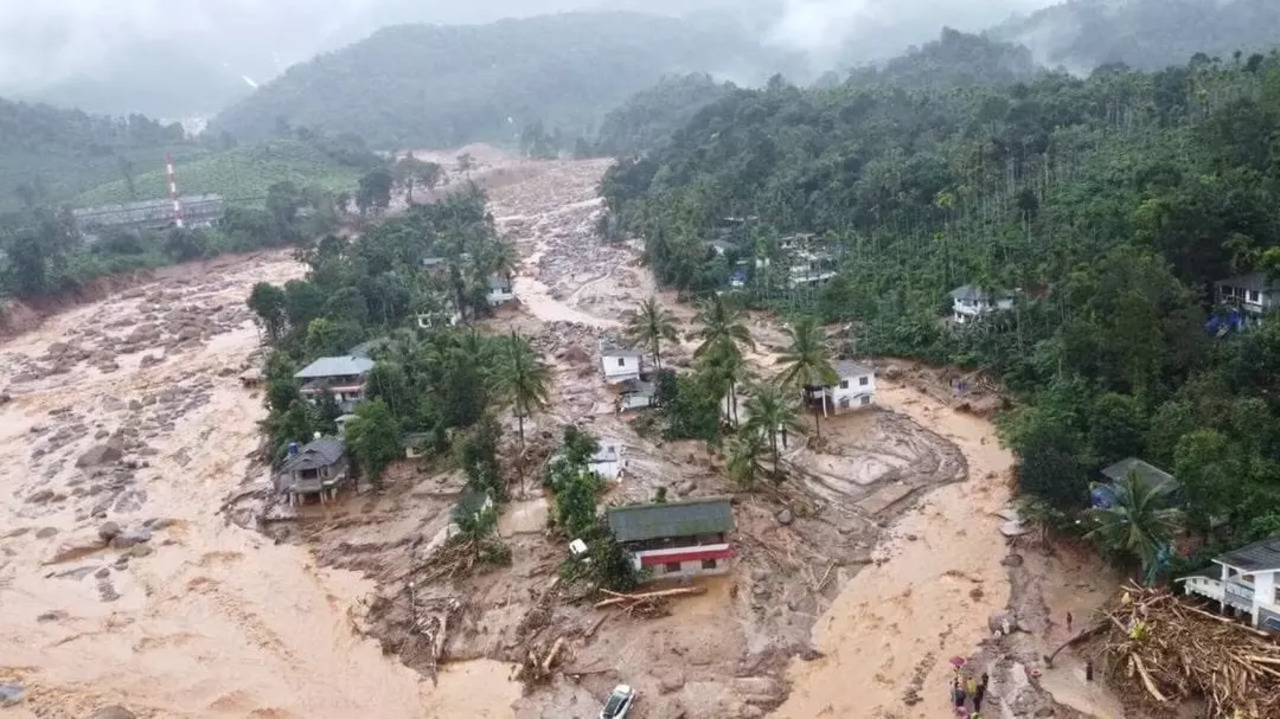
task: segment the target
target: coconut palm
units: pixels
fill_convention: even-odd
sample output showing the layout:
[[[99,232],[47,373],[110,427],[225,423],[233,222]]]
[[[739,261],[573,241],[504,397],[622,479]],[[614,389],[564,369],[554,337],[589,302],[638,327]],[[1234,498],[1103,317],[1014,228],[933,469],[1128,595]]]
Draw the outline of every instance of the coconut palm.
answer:
[[[525,442],[523,426],[525,418],[547,405],[550,382],[550,370],[533,349],[528,340],[513,331],[501,340],[493,379],[500,396],[513,404],[513,412],[518,422],[518,434],[523,457]],[[522,463],[517,463],[521,482],[521,492],[524,493],[524,479]]]
[[[665,340],[673,342],[678,339],[673,314],[658,304],[655,298],[651,297],[640,304],[636,313],[631,319],[626,329],[627,336],[634,342],[650,349],[657,369],[661,369],[660,352],[661,341]]]
[[[735,344],[721,337],[701,359],[701,370],[709,374],[721,391],[720,396],[726,400],[725,419],[737,425],[737,389],[744,380],[747,370],[746,360]]]
[[[729,447],[726,465],[726,470],[731,480],[746,489],[751,489],[754,485],[760,469],[760,459],[764,452],[764,440],[758,432],[744,432],[735,437]]]
[[[703,326],[697,334],[703,341],[695,352],[695,357],[701,356],[719,343],[727,343],[738,349],[742,347],[754,350],[755,344],[748,328],[743,320],[744,312],[726,303],[722,295],[716,293],[703,302],[695,319]]]
[[[806,393],[810,387],[823,387],[835,384],[839,379],[830,361],[830,356],[820,327],[815,318],[807,316],[785,329],[790,341],[787,350],[778,360],[785,368],[779,379],[779,384],[792,387]],[[814,406],[814,412],[816,436],[820,438],[820,419],[825,406],[825,395],[822,402]]]
[[[792,396],[781,391],[778,387],[765,384],[753,388],[746,402],[748,417],[745,426],[745,431],[756,434],[766,439],[772,459],[774,481],[781,482],[781,475],[779,469],[779,436],[784,438],[789,434],[804,434],[807,430],[801,419],[801,410]]]
[[[1178,485],[1168,480],[1152,484],[1144,482],[1135,471],[1130,470],[1120,491],[1116,493],[1115,503],[1111,508],[1089,510],[1095,526],[1085,537],[1098,540],[1111,550],[1130,554],[1139,560],[1149,584],[1158,568],[1159,554],[1181,524],[1182,514],[1180,510],[1170,507],[1169,498]]]

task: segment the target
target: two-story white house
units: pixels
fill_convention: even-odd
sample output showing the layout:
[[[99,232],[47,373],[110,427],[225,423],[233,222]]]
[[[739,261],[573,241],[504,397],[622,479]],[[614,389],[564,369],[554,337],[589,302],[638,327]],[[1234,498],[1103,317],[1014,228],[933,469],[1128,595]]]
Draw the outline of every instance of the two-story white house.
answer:
[[[1256,318],[1280,305],[1280,288],[1270,281],[1264,272],[1255,272],[1245,275],[1226,279],[1215,283],[1216,295],[1219,302],[1235,307]]]
[[[807,401],[810,407],[821,406],[824,414],[839,413],[868,406],[873,403],[875,392],[875,378],[874,371],[871,367],[849,360],[839,360],[833,365],[840,380],[833,385],[823,386],[809,386],[805,388]]]
[[[949,293],[953,301],[952,314],[951,318],[954,323],[960,325],[971,323],[983,315],[993,312],[1010,310],[1013,306],[1013,294],[1007,291],[1001,290],[991,293],[972,285],[964,285],[954,290]]]
[[[1222,611],[1230,610],[1238,616],[1248,617],[1253,627],[1280,632],[1280,537],[1272,537],[1216,557],[1210,567],[1177,580],[1183,583],[1186,592],[1200,595],[1218,602]]]
[[[606,340],[601,340],[600,347],[601,366],[607,383],[612,384],[618,384],[633,380],[641,380],[642,352],[632,349],[619,347]]]

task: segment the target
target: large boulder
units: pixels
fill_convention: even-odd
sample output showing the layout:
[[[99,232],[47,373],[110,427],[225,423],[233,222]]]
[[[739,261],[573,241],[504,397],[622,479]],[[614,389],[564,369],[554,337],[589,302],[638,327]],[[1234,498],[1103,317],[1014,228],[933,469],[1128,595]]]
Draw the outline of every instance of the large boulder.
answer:
[[[85,535],[73,536],[61,542],[46,562],[46,564],[56,564],[75,560],[103,549],[106,544],[95,534],[93,535]]]
[[[90,468],[118,462],[123,457],[123,442],[118,438],[113,438],[102,444],[93,446],[82,454],[76,461],[76,466],[80,468]]]
[[[108,542],[120,535],[122,530],[116,522],[112,521],[107,521],[100,526],[98,530],[98,535],[104,542]]]

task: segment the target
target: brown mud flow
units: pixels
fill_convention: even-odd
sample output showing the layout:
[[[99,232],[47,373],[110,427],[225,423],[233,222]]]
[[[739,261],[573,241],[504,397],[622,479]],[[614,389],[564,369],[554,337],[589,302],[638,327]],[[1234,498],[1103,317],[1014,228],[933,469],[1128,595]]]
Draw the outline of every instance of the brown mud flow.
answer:
[[[385,494],[352,496],[257,532],[226,521],[233,516],[253,527],[257,508],[223,503],[263,483],[265,470],[248,459],[258,443],[263,400],[240,386],[238,373],[258,363],[259,338],[243,302],[254,282],[299,277],[303,269],[282,254],[258,256],[200,274],[179,272],[50,318],[38,329],[0,344],[0,388],[13,396],[0,410],[0,448],[10,460],[0,471],[5,500],[0,510],[0,681],[21,680],[29,690],[22,711],[43,717],[85,717],[100,704],[123,703],[142,717],[592,717],[615,682],[639,688],[635,716],[944,717],[947,658],[971,653],[987,635],[987,619],[1010,599],[997,513],[1008,501],[1009,454],[999,448],[989,421],[953,411],[945,402],[886,381],[878,396],[879,409],[823,422],[823,442],[787,452],[797,479],[782,491],[790,507],[767,495],[740,495],[736,501],[738,564],[731,575],[708,582],[706,594],[677,600],[668,616],[646,620],[606,614],[557,593],[555,578],[566,549],[544,533],[549,504],[538,488],[506,508],[499,530],[513,551],[512,567],[472,577],[445,577],[415,590],[415,600],[442,610],[450,629],[439,668],[410,634],[405,579],[446,524],[462,485],[457,473],[425,474],[408,464],[394,468]],[[731,493],[720,455],[692,442],[658,443],[617,414],[599,376],[596,340],[656,289],[633,246],[601,243],[593,234],[602,209],[595,190],[607,161],[529,163],[477,146],[474,179],[488,187],[496,223],[525,259],[515,286],[522,303],[487,322],[492,329],[526,331],[554,365],[553,407],[527,425],[534,455],[551,451],[563,422],[578,422],[625,445],[627,476],[601,502],[648,501],[661,486],[675,498]],[[513,679],[515,664],[564,637],[561,675],[530,693]],[[759,314],[751,319],[762,348],[750,357],[756,376],[771,376],[781,336],[774,320]],[[691,364],[692,339],[669,348],[666,361],[678,367]],[[689,330],[692,309],[661,296]],[[904,705],[903,693],[918,684],[922,702]]]

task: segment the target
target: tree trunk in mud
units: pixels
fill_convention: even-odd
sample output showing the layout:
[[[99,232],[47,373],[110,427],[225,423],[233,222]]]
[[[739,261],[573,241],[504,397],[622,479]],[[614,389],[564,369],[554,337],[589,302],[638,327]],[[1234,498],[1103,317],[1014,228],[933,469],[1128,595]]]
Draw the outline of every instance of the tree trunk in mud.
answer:
[[[518,433],[520,445],[520,454],[517,463],[517,467],[520,484],[520,493],[521,499],[525,499],[525,491],[524,468],[523,463],[525,452],[525,441],[523,429],[523,413],[517,412],[518,428]]]

